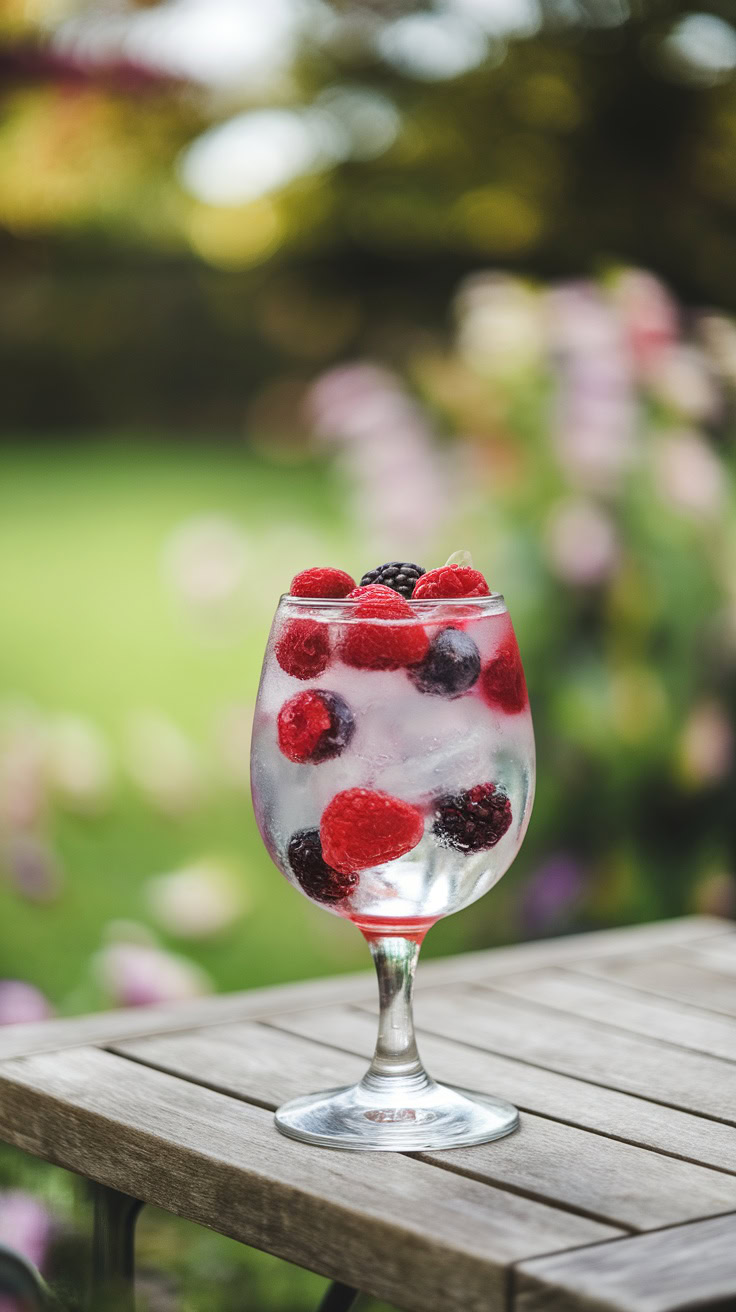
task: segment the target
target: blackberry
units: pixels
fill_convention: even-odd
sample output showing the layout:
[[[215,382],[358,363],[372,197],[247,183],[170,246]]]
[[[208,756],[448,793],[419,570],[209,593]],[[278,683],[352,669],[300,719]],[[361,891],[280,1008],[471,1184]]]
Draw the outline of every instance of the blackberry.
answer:
[[[480,677],[481,659],[477,645],[465,632],[448,626],[439,632],[432,641],[425,657],[420,663],[408,669],[408,675],[420,692],[427,694],[455,698],[469,690]]]
[[[381,584],[390,588],[408,600],[412,597],[414,587],[418,579],[427,572],[424,568],[416,564],[396,561],[392,561],[375,568],[364,574],[360,582],[361,587],[376,584]]]
[[[291,869],[301,888],[311,899],[329,905],[335,905],[346,899],[358,885],[359,877],[354,873],[339,873],[324,861],[319,829],[313,828],[296,831],[288,842],[288,859]]]
[[[509,798],[491,781],[477,785],[465,792],[440,798],[437,804],[437,818],[433,827],[433,832],[441,845],[467,853],[491,849],[504,835],[512,823],[512,811]]]

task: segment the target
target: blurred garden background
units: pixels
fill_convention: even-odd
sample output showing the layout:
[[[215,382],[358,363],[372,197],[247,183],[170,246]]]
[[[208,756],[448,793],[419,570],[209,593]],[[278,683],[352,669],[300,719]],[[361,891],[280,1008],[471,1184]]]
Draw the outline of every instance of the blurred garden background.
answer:
[[[357,931],[300,899],[271,866],[255,830],[248,791],[249,720],[275,600],[301,567],[331,563],[359,574],[389,558],[415,559],[430,569],[463,547],[509,601],[526,666],[538,741],[539,783],[532,825],[517,864],[491,896],[432,930],[426,955],[695,911],[735,915],[734,716],[736,697],[736,33],[730,0],[362,0],[2,0],[0,33],[0,1023],[146,1003],[360,968],[367,954]],[[300,1312],[316,1303],[323,1281],[161,1215],[147,1213],[140,1226],[141,1306],[156,1312],[232,1312],[245,1306]],[[88,1221],[83,1192],[67,1176],[8,1153],[0,1157],[0,1237],[24,1249],[72,1294]]]

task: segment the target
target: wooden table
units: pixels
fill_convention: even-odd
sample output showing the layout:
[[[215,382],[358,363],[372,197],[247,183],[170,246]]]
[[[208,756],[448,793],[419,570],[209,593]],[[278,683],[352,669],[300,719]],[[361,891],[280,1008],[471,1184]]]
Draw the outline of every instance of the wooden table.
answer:
[[[736,1309],[736,931],[728,921],[692,918],[463,956],[421,966],[416,1009],[422,1055],[435,1076],[511,1099],[523,1110],[520,1132],[483,1146],[412,1155],[348,1153],[317,1148],[280,1137],[270,1111],[286,1097],[360,1077],[374,1040],[374,980],[367,974],[203,1000],[183,1006],[130,1011],[9,1028],[0,1035],[0,1137],[10,1144],[97,1182],[96,1285],[132,1273],[132,1220],[141,1199],[342,1282],[329,1294],[334,1308],[350,1303],[348,1285],[415,1312],[564,1312],[590,1308],[650,1312],[689,1308]]]

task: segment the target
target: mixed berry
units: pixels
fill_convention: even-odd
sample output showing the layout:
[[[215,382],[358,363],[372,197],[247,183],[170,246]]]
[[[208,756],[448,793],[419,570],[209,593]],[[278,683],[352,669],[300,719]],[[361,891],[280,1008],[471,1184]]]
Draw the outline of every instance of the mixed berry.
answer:
[[[275,653],[279,664],[286,673],[304,681],[317,677],[326,669],[330,658],[330,645],[327,627],[310,618],[296,618],[287,623],[275,646]]]
[[[319,763],[338,756],[349,745],[355,730],[354,715],[347,703],[339,694],[321,689],[300,692],[281,706],[277,721],[278,742],[281,752],[295,763]]]
[[[312,828],[300,830],[293,834],[288,845],[288,859],[291,870],[305,893],[314,900],[327,904],[337,904],[345,900],[358,884],[358,875],[350,872],[339,872],[327,864],[324,858],[319,829]]]
[[[481,659],[478,647],[473,639],[465,632],[448,625],[433,638],[423,660],[408,670],[409,676],[419,691],[425,694],[455,698],[470,690],[478,680],[481,670]]]
[[[426,573],[423,567],[415,564],[392,561],[368,571],[361,577],[361,587],[376,584],[385,585],[401,595],[407,600],[411,598],[419,578]]]
[[[458,795],[441,797],[437,805],[437,817],[432,829],[440,844],[468,853],[491,849],[504,835],[512,823],[512,813],[509,799],[494,783],[484,782]]]
[[[275,639],[274,654],[282,672],[304,683],[322,678],[342,689],[317,686],[295,691],[283,701],[275,718],[279,753],[299,769],[320,766],[350,750],[350,758],[361,757],[360,716],[344,667],[363,672],[394,672],[408,695],[453,701],[470,696],[479,716],[515,717],[529,706],[524,675],[511,623],[503,616],[492,640],[482,626],[485,612],[465,607],[443,610],[414,604],[491,596],[484,575],[467,564],[451,564],[429,571],[414,563],[390,561],[364,573],[359,584],[343,570],[323,566],[304,570],[293,578],[289,597],[350,603],[350,611],[326,609],[324,623],[316,610],[288,618]],[[334,773],[319,773],[326,783],[318,826],[297,829],[286,842],[288,867],[301,888],[313,900],[340,909],[359,888],[361,872],[378,868],[409,853],[425,838],[432,846],[466,854],[489,851],[506,835],[513,821],[511,799],[497,781],[482,777],[467,790],[453,793],[431,789],[416,805],[375,787],[346,787],[332,794]]]

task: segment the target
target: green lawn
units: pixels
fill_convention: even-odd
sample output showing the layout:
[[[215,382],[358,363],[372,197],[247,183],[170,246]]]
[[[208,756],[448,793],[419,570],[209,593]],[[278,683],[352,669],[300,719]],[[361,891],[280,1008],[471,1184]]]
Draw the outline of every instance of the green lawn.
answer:
[[[339,490],[322,466],[275,467],[232,447],[187,448],[118,441],[114,444],[13,448],[0,452],[0,605],[3,633],[0,649],[0,701],[29,699],[45,714],[70,713],[90,718],[107,736],[118,764],[113,804],[94,818],[52,807],[42,826],[58,851],[65,873],[62,896],[47,906],[26,902],[8,885],[0,885],[0,974],[31,979],[65,1009],[80,1010],[96,1004],[88,963],[108,922],[119,919],[146,920],[140,887],[151,876],[210,853],[225,859],[239,870],[250,909],[230,933],[187,950],[207,968],[220,988],[235,988],[352,967],[365,961],[365,951],[354,930],[299,899],[271,866],[255,829],[247,788],[223,781],[214,747],[215,727],[224,706],[253,702],[265,642],[277,596],[307,559],[335,559],[351,567],[349,535],[341,518]],[[249,563],[245,595],[228,630],[202,633],[167,585],[163,561],[167,543],[180,524],[210,513],[225,514],[243,528]],[[210,781],[204,804],[173,820],[152,809],[131,784],[122,765],[126,723],[140,709],[162,712],[193,740]]]

